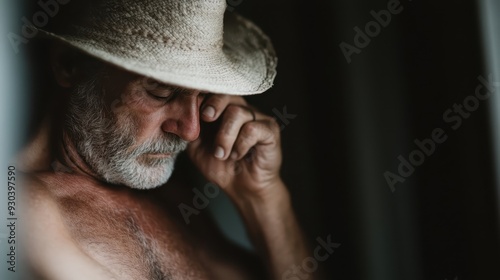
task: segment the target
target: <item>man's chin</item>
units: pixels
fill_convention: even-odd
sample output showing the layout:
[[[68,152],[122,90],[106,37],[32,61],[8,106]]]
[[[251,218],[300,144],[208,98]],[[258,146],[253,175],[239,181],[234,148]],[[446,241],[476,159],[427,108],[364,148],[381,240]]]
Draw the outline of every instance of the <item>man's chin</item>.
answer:
[[[173,163],[172,158],[166,162],[155,162],[155,164],[146,164],[137,163],[133,168],[129,168],[125,170],[121,170],[117,175],[119,176],[113,176],[116,180],[108,180],[108,182],[115,184],[123,185],[132,188],[132,189],[145,190],[157,188],[167,183],[171,176],[173,172]],[[159,161],[163,161],[165,159],[158,159]]]

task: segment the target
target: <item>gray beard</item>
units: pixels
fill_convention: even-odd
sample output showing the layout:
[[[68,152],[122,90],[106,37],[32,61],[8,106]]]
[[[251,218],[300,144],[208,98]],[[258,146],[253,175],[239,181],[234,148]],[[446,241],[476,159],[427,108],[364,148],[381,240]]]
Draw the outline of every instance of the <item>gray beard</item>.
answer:
[[[172,175],[177,155],[187,147],[187,142],[174,134],[167,133],[143,143],[137,143],[134,136],[137,126],[129,119],[119,122],[117,116],[110,110],[106,110],[103,92],[98,79],[92,79],[77,86],[70,98],[65,128],[75,144],[77,151],[95,173],[104,181],[112,184],[123,185],[136,189],[151,189],[165,184]],[[169,153],[170,157],[162,158],[148,158],[141,156],[147,153]]]

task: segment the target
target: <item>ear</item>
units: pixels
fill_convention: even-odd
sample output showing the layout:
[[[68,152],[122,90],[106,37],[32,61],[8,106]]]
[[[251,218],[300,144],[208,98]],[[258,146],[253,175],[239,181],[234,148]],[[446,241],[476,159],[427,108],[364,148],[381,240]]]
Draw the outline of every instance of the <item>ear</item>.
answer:
[[[68,88],[74,86],[79,79],[81,78],[82,72],[77,62],[78,53],[70,47],[59,43],[53,43],[50,49],[50,61],[54,76],[57,83],[62,87]]]

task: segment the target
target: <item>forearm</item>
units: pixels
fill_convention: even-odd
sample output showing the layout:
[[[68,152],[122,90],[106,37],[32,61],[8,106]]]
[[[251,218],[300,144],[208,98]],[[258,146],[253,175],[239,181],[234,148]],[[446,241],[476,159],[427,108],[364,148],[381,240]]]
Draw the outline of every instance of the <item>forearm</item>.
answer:
[[[264,195],[256,196],[241,200],[236,203],[244,219],[250,236],[259,254],[263,257],[267,264],[271,279],[287,279],[286,274],[293,275],[298,266],[302,264],[303,260],[311,256],[312,252],[308,245],[304,234],[298,222],[292,207],[290,196],[283,182],[279,181],[275,185],[268,187],[271,189]],[[313,273],[302,279],[316,279]]]

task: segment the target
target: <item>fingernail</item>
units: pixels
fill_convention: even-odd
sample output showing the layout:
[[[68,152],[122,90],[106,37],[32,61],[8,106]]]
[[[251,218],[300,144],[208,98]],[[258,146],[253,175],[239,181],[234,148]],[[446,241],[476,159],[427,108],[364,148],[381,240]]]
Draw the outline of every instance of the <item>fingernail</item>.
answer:
[[[206,106],[203,110],[203,115],[207,116],[208,117],[213,118],[215,115],[215,111],[214,107],[210,106]]]
[[[215,157],[220,159],[224,157],[224,152],[223,148],[219,146],[219,147],[216,148],[215,153]]]
[[[236,152],[232,152],[230,156],[230,157],[232,160],[236,160],[238,156]]]

